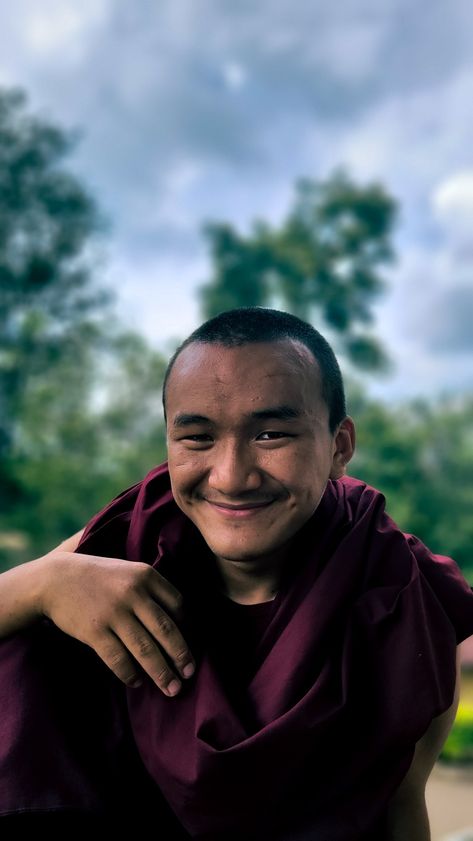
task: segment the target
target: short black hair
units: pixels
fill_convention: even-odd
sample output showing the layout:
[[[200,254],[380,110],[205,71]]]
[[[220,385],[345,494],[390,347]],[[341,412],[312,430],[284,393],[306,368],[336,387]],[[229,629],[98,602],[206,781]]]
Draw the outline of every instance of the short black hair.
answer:
[[[195,330],[176,350],[168,364],[163,383],[163,405],[165,411],[165,398],[167,382],[176,359],[185,348],[192,343],[209,344],[220,344],[227,347],[234,347],[246,344],[288,340],[298,341],[309,350],[319,365],[322,381],[322,395],[329,410],[329,430],[333,432],[346,415],[346,401],[341,371],[332,348],[323,336],[312,325],[289,313],[264,307],[245,307],[225,311],[207,321]]]

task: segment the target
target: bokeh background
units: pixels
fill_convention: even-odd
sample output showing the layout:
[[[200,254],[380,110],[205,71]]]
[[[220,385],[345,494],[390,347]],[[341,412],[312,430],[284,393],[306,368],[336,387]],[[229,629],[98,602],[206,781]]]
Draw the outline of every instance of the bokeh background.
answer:
[[[473,583],[473,7],[468,0],[385,0],[312,1],[142,0],[126,3],[113,0],[19,0],[0,3],[0,557],[2,568],[35,557],[84,525],[96,510],[166,456],[160,400],[162,375],[171,351],[203,318],[235,305],[260,304],[288,309],[311,321],[333,342],[347,377],[350,409],[358,424],[359,447],[351,472],[386,492],[390,512],[403,528],[422,537],[434,551],[453,555]],[[466,654],[460,744],[443,760],[473,762],[473,689]]]

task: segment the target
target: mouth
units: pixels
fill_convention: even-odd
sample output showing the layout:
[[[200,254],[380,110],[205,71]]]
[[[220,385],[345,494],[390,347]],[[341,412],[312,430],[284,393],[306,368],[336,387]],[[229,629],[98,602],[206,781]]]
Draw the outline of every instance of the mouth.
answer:
[[[216,511],[225,517],[230,518],[235,518],[250,517],[255,515],[263,509],[268,508],[274,501],[274,499],[259,501],[236,503],[231,504],[214,501],[210,499],[205,499],[206,502]]]

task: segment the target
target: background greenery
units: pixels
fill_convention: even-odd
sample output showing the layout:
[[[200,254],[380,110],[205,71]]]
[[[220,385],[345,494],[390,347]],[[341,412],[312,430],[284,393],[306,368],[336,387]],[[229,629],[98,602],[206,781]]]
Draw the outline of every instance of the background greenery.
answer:
[[[473,704],[460,703],[454,724],[440,754],[440,760],[448,764],[459,764],[473,766]]]
[[[165,436],[159,394],[167,359],[114,318],[113,296],[98,285],[107,226],[92,195],[67,168],[67,156],[75,139],[31,113],[21,91],[0,90],[0,568],[35,557],[78,529],[117,492],[138,480],[165,457]],[[246,236],[221,221],[205,227],[212,261],[212,275],[200,291],[202,319],[235,305],[270,305],[286,309],[311,321],[331,340],[347,373],[350,413],[357,419],[358,451],[351,472],[386,492],[390,512],[403,528],[420,536],[434,551],[453,555],[472,580],[473,509],[473,395],[393,406],[367,399],[362,382],[389,369],[389,353],[376,334],[372,307],[384,286],[383,267],[394,258],[392,236],[397,214],[396,200],[379,184],[358,185],[341,169],[322,182],[307,180],[296,184],[293,205],[277,229],[260,220]]]

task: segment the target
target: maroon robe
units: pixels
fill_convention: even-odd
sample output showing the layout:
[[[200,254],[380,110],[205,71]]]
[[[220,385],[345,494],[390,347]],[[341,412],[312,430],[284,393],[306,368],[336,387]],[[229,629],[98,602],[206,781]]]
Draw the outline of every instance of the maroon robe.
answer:
[[[26,670],[20,657],[30,633],[5,642],[7,714],[0,726],[0,815],[16,808],[82,809],[105,814],[128,807],[134,814],[165,814],[160,791],[191,837],[213,841],[254,838],[278,841],[382,841],[386,806],[410,766],[415,745],[434,718],[452,705],[455,682],[455,647],[473,632],[473,593],[452,560],[431,554],[416,538],[401,533],[384,511],[384,496],[357,480],[346,478],[329,483],[318,509],[293,542],[279,594],[271,605],[236,614],[219,592],[211,557],[199,533],[173,502],[166,464],[151,472],[145,480],[122,494],[90,522],[77,551],[149,562],[177,586],[184,596],[186,613],[184,634],[198,662],[197,672],[176,698],[166,698],[147,678],[140,689],[128,690],[129,723],[123,712],[121,687],[89,651],[79,656],[72,689],[65,689],[61,667],[49,677],[47,699],[73,697],[75,711],[88,685],[89,707],[83,715],[82,740],[77,738],[77,721],[63,708],[60,721],[44,712],[45,702],[32,686],[29,698],[22,697],[16,676]],[[48,720],[49,760],[40,741],[34,740],[34,767],[43,774],[22,776],[19,767],[37,710]],[[236,621],[249,635],[243,658],[234,644]],[[84,648],[52,628],[47,629],[62,646]],[[129,738],[129,724],[147,776]],[[86,677],[93,668],[97,686]]]

